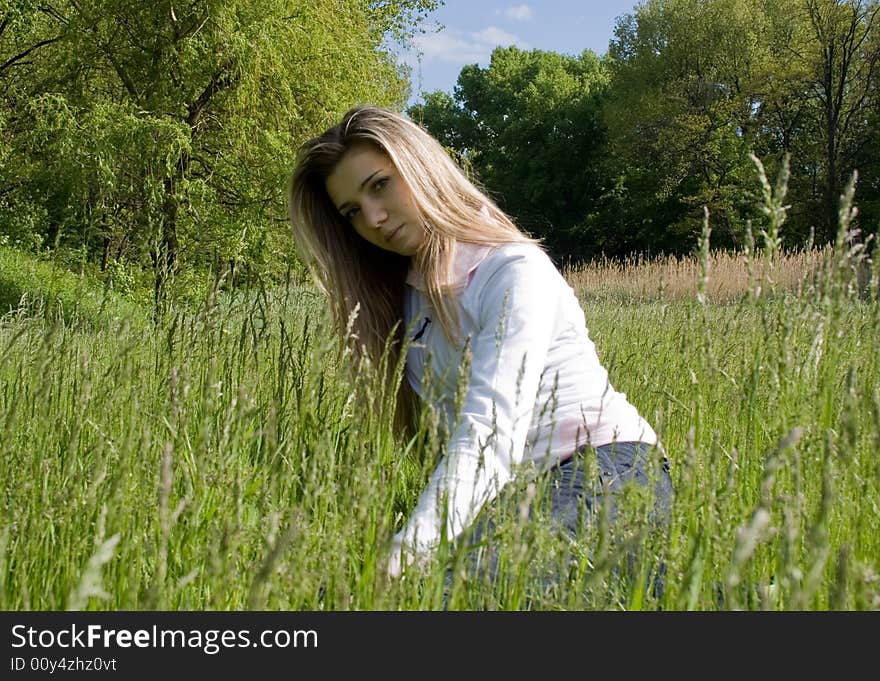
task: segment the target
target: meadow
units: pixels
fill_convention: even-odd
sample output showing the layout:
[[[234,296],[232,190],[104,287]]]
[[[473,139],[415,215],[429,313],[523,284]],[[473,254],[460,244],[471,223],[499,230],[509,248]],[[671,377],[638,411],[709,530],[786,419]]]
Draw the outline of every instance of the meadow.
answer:
[[[437,432],[428,413],[418,436],[404,441],[391,431],[391,399],[375,370],[352,375],[349,356],[334,339],[323,299],[304,281],[242,291],[213,286],[199,303],[173,305],[157,325],[148,309],[23,254],[0,247],[0,283],[5,295],[0,323],[0,610],[128,609],[265,610],[481,609],[848,610],[880,609],[880,319],[878,262],[854,239],[844,210],[837,245],[793,254],[780,251],[774,233],[742,253],[712,253],[707,222],[700,253],[689,258],[597,263],[564,273],[582,301],[591,335],[617,389],[624,391],[659,433],[669,457],[676,492],[669,526],[646,530],[647,499],[636,491],[622,499],[622,520],[611,529],[601,515],[573,540],[557,537],[546,525],[515,507],[498,514],[500,578],[494,583],[467,570],[461,545],[443,545],[435,561],[414,567],[404,580],[388,581],[377,567],[392,534],[405,520],[438,456]],[[664,588],[657,592],[644,578],[659,564],[665,569]],[[548,586],[534,576],[549,566],[564,577]],[[524,478],[529,494],[541,494],[540,479]],[[635,573],[617,570],[624,556],[632,557]],[[39,295],[48,286],[66,294]]]

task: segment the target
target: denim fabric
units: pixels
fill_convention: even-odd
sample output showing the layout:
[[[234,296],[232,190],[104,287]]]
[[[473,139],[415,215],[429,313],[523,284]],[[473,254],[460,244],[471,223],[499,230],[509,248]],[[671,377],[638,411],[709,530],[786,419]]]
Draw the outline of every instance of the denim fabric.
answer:
[[[609,521],[613,523],[617,515],[615,496],[627,482],[645,486],[649,485],[650,456],[655,447],[641,442],[616,442],[594,448],[584,447],[577,451],[574,456],[551,470],[547,496],[544,508],[549,512],[551,519],[572,533],[576,532],[585,512],[589,514],[595,514],[604,502],[606,494],[610,494],[609,501]],[[655,522],[668,522],[673,492],[668,462],[664,455],[654,487],[654,511],[651,518]],[[585,473],[590,467],[585,464],[585,457],[595,455],[598,466],[598,479],[594,481],[588,480]]]
[[[469,572],[472,577],[494,581],[498,571],[497,559],[490,547],[496,531],[494,512],[499,504],[509,504],[508,509],[527,505],[530,519],[538,513],[549,521],[552,527],[575,539],[586,524],[596,522],[605,506],[604,518],[613,527],[618,517],[618,496],[629,482],[645,488],[653,478],[653,508],[649,515],[649,524],[654,528],[666,526],[670,518],[673,490],[667,458],[658,447],[640,442],[617,442],[601,446],[581,448],[569,459],[549,470],[538,484],[543,492],[539,498],[531,500],[521,498],[524,492],[497,499],[480,514],[467,536]],[[661,564],[653,567],[652,583],[648,585],[657,598],[663,594],[665,566]],[[567,577],[556,574],[544,574],[537,579],[544,586]],[[630,551],[623,568],[631,573],[634,563],[634,557]],[[447,574],[447,592],[451,584],[452,571]],[[658,464],[652,473],[652,465]]]

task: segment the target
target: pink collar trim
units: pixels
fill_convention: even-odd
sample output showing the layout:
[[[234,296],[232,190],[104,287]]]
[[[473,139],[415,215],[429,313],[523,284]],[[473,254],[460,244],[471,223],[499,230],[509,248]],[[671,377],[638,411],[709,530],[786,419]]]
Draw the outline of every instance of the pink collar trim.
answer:
[[[452,287],[458,291],[463,290],[468,285],[474,272],[487,256],[494,250],[495,246],[490,244],[474,244],[462,242],[454,242],[452,277]],[[406,278],[406,283],[422,292],[426,290],[421,272],[416,267],[413,260]]]

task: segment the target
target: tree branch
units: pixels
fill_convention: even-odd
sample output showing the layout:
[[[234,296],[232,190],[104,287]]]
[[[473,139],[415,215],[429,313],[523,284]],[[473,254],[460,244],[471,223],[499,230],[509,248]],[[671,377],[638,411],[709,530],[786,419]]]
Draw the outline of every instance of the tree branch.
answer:
[[[26,50],[11,58],[1,65],[0,66],[0,73],[1,73],[26,57],[35,50],[46,45],[56,42],[61,38],[58,37],[53,38],[41,41],[35,44]]]
[[[211,78],[211,80],[196,100],[187,106],[188,113],[186,121],[190,128],[194,131],[201,117],[203,110],[213,97],[219,92],[225,89],[233,88],[238,83],[238,77],[230,71],[231,64],[226,62]]]

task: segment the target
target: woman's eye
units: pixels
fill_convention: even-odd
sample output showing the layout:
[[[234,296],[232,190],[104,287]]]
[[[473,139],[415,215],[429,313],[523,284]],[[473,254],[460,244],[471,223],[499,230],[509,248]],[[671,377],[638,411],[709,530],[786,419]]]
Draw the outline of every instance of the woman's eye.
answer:
[[[376,182],[374,186],[376,190],[380,190],[386,186],[388,182],[388,178],[381,178]]]
[[[344,216],[347,220],[351,221],[356,216],[359,211],[359,209],[357,208],[353,208],[346,212]]]

